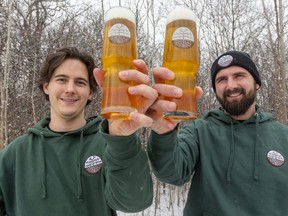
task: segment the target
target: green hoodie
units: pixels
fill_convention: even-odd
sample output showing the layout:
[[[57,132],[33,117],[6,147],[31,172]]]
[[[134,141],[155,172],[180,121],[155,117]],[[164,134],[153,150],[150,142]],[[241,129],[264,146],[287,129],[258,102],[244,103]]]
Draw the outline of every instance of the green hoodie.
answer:
[[[153,132],[150,137],[147,151],[152,164],[154,173],[161,181],[177,185],[181,185],[192,180],[183,216],[278,216],[288,215],[288,127],[272,120],[272,115],[264,112],[257,108],[257,113],[243,123],[233,120],[220,109],[210,111],[204,118],[187,123],[180,132],[174,131],[164,135],[159,135]]]
[[[106,133],[108,126],[107,120],[102,121],[100,117],[87,118],[87,124],[79,130],[65,133],[55,133],[48,129],[49,119],[43,119],[32,128],[24,135],[16,139],[0,152],[0,215],[17,216],[94,216],[107,216],[116,215],[116,210],[127,212],[141,211],[149,206],[152,202],[153,192],[151,176],[149,172],[148,159],[146,153],[141,147],[140,139],[134,134],[126,137],[122,136],[111,136]]]

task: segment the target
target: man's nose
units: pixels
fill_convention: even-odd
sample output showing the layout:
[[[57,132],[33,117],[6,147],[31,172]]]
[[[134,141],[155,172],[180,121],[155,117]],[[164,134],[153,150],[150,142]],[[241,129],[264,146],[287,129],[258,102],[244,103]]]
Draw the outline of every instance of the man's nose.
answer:
[[[68,82],[66,86],[66,92],[74,92],[75,90],[75,86],[74,82]]]
[[[233,89],[237,87],[237,83],[234,79],[230,78],[228,78],[227,83],[227,88],[229,89]]]

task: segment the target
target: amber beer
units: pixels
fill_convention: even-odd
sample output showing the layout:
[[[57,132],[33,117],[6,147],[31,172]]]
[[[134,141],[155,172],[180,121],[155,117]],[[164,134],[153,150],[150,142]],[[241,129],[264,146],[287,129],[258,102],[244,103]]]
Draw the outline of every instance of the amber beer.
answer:
[[[134,83],[121,81],[118,75],[120,71],[134,68],[132,61],[137,58],[136,28],[135,23],[135,16],[133,12],[126,8],[120,7],[116,7],[109,10],[106,14],[105,21],[104,38],[102,54],[102,65],[104,72],[103,92],[102,97],[101,115],[105,118],[109,119],[122,118],[128,118],[130,112],[136,111],[140,100],[138,96],[128,95],[128,87],[134,85]]]
[[[185,8],[177,8],[168,14],[167,20],[163,60],[163,66],[172,70],[175,74],[175,79],[171,81],[165,81],[166,84],[171,84],[181,88],[183,91],[183,95],[180,99],[163,98],[167,100],[174,101],[177,105],[176,111],[172,112],[164,112],[163,115],[166,118],[182,121],[185,121],[197,118],[197,111],[196,88],[195,90],[196,82],[196,75],[198,68],[199,61],[198,58],[198,48],[196,24],[196,16],[193,11]]]

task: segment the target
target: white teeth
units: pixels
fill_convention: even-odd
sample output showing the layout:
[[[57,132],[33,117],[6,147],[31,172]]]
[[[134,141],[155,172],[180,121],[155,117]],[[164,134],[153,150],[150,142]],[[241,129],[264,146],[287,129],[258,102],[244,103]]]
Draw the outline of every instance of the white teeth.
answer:
[[[68,102],[74,102],[78,100],[76,99],[67,99],[61,98],[61,100]]]
[[[242,94],[239,92],[234,93],[228,94],[228,96],[232,97],[236,97]]]

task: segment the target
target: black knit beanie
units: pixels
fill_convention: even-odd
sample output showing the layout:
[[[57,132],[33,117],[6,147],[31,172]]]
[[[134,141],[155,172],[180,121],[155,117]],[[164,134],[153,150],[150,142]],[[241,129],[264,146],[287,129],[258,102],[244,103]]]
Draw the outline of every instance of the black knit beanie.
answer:
[[[212,86],[215,93],[215,79],[216,75],[221,69],[226,68],[232,66],[239,66],[246,69],[252,75],[258,85],[259,84],[261,87],[261,81],[259,73],[255,64],[252,60],[249,54],[245,52],[235,51],[229,51],[225,53],[224,53],[217,58],[212,65],[211,70],[211,74]]]

